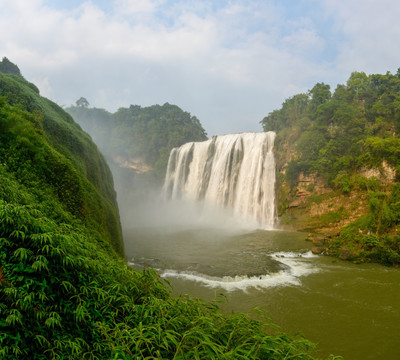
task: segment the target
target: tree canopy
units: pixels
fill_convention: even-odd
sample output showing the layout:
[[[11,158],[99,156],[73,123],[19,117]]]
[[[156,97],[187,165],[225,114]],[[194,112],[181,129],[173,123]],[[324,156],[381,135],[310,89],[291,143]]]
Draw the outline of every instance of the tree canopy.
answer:
[[[76,106],[78,107],[82,107],[86,108],[90,105],[87,99],[83,97],[80,97],[76,102]]]
[[[102,109],[90,108],[83,106],[72,106],[66,109],[74,118],[93,138],[105,155],[111,159],[118,155],[128,159],[135,159],[143,162],[153,169],[153,174],[159,179],[163,179],[171,149],[191,141],[202,141],[207,139],[206,133],[197,117],[181,109],[177,106],[166,103],[162,105],[155,105],[147,107],[142,107],[138,105],[132,105],[128,108],[121,108],[113,114]]]
[[[328,84],[318,83],[306,94],[295,95],[284,102],[281,109],[273,111],[261,121],[265,131],[272,130],[277,132],[277,140],[293,144],[296,152],[291,165],[298,167],[295,172],[318,173],[330,183],[342,171],[352,172],[365,166],[371,166],[382,160],[386,160],[400,171],[400,161],[395,147],[391,146],[388,151],[378,151],[378,146],[371,146],[377,142],[376,137],[386,142],[389,137],[398,139],[400,132],[400,76],[388,73],[384,75],[367,75],[361,72],[353,72],[345,85],[338,85],[332,95]]]
[[[366,214],[343,228],[337,238],[329,243],[329,253],[336,254],[345,253],[362,260],[393,264],[400,264],[400,220],[398,216],[399,205],[398,200],[400,173],[400,70],[394,75],[390,73],[367,75],[363,72],[353,72],[346,83],[338,85],[332,95],[328,84],[318,83],[306,94],[299,94],[287,99],[279,110],[275,110],[266,116],[261,122],[265,131],[273,130],[277,132],[276,151],[280,183],[289,186],[286,192],[280,191],[281,197],[290,203],[292,194],[296,197],[300,174],[316,176],[325,180],[326,184],[330,186],[333,195],[337,192],[346,196],[353,192],[358,199],[365,198]],[[394,179],[381,179],[362,176],[363,170],[372,169],[383,174],[387,167],[394,173]]]
[[[0,63],[0,72],[7,74],[11,74],[15,75],[22,76],[18,67],[18,66],[11,62],[7,57],[3,57],[2,61]]]

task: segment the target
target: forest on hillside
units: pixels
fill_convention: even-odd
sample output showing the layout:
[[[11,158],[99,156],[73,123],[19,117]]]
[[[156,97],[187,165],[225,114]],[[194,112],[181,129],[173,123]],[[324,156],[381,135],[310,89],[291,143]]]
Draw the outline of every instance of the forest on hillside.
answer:
[[[66,109],[82,127],[86,131],[91,135],[96,143],[109,161],[124,160],[139,172],[148,172],[158,182],[163,181],[170,152],[173,148],[192,141],[202,141],[207,139],[206,133],[200,122],[196,117],[174,105],[168,104],[143,107],[136,105],[132,105],[128,108],[120,108],[116,113],[111,113],[103,109],[89,108],[89,102],[83,98],[77,99],[76,106],[71,106]]]
[[[330,183],[342,172],[350,173],[364,166],[378,166],[384,159],[400,173],[400,111],[400,74],[372,75],[368,76],[364,73],[354,72],[345,85],[339,85],[332,94],[329,85],[318,83],[306,94],[295,95],[284,102],[281,109],[273,111],[266,117],[261,122],[265,131],[272,130],[278,133],[278,141],[289,141],[295,144],[296,155],[288,166],[288,181],[294,183],[299,172],[317,172]]]
[[[367,194],[368,203],[367,210],[363,216],[344,227],[338,236],[325,243],[330,254],[344,254],[350,259],[396,264],[400,264],[400,237],[398,233],[400,224],[400,70],[394,75],[390,73],[367,75],[362,72],[353,72],[345,85],[339,85],[332,93],[328,84],[318,83],[306,94],[298,94],[286,100],[280,109],[273,111],[261,121],[265,131],[273,130],[277,132],[276,146],[277,150],[278,180],[281,187],[286,189],[286,196],[281,192],[280,207],[282,213],[289,205],[290,197],[295,196],[300,177],[310,175],[321,177],[332,191],[349,196],[353,193]],[[363,176],[367,169],[377,169],[376,176]],[[312,196],[314,190],[311,183],[308,190]]]

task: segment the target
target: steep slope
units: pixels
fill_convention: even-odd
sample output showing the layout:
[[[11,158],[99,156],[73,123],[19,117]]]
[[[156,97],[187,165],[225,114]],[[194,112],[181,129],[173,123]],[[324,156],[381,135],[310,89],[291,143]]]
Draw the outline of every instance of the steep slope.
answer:
[[[3,113],[0,152],[2,161],[6,166],[6,170],[17,178],[20,183],[27,187],[39,188],[49,197],[56,195],[59,202],[67,213],[88,224],[93,228],[122,255],[123,249],[116,198],[111,173],[103,157],[88,135],[73,121],[71,117],[55,104],[39,95],[36,87],[26,81],[20,76],[0,74],[0,86],[1,108]]]
[[[345,85],[339,85],[332,95],[328,84],[317,83],[308,94],[299,94],[285,101],[280,109],[274,111],[262,120],[265,131],[273,130],[277,132],[276,146],[278,173],[278,184],[279,211],[283,223],[299,229],[314,232],[321,235],[313,237],[316,246],[315,251],[323,251],[348,259],[360,261],[374,261],[389,264],[400,264],[399,210],[400,150],[400,73],[369,76],[363,73],[353,73]]]

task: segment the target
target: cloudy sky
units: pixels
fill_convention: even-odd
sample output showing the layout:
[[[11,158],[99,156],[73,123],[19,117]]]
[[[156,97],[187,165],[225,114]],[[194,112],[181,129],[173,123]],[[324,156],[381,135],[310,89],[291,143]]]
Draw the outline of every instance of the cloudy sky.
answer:
[[[332,89],[345,82],[353,71],[363,71],[367,73],[395,73],[400,66],[400,1],[394,0],[122,0],[0,0],[0,57],[5,56],[18,65],[24,77],[38,86],[42,94],[61,105],[69,106],[82,96],[88,99],[91,106],[104,108],[112,112],[132,104],[144,106],[169,102],[198,117],[209,135],[262,130],[259,121],[270,112],[280,107],[285,99],[301,92],[307,92],[317,82],[329,83]]]

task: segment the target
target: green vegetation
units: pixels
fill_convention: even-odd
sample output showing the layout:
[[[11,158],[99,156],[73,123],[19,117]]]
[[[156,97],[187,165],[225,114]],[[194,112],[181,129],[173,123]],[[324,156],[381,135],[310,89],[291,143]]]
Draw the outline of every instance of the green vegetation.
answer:
[[[314,219],[312,220],[315,222],[314,226],[318,224],[318,227],[326,227],[338,222],[344,218],[346,218],[348,215],[347,211],[345,210],[343,206],[336,211],[330,211],[325,213]]]
[[[129,267],[109,248],[99,246],[83,228],[54,222],[29,205],[17,205],[0,201],[0,256],[2,279],[0,286],[0,353],[2,359],[185,359],[281,359],[285,358],[312,359],[310,352],[314,345],[299,337],[293,338],[281,333],[272,327],[266,328],[261,321],[251,320],[243,314],[221,315],[216,305],[189,298],[172,298],[152,270],[138,272]]]
[[[3,359],[50,359],[128,359],[167,358],[184,359],[188,358],[209,359],[281,359],[286,358],[311,359],[309,352],[313,345],[301,338],[294,339],[270,328],[268,336],[261,322],[250,319],[242,314],[222,315],[216,310],[218,306],[187,298],[171,298],[152,270],[137,272],[130,268],[109,249],[102,249],[89,237],[65,224],[58,225],[31,207],[14,205],[0,202],[1,257],[3,281],[0,298],[1,327],[0,352]]]
[[[333,190],[340,190],[344,195],[359,194],[359,198],[368,197],[370,205],[366,216],[347,226],[329,247],[330,253],[344,257],[364,261],[375,261],[388,264],[400,264],[400,253],[398,231],[400,227],[397,204],[397,187],[400,177],[400,70],[394,75],[388,73],[384,75],[375,74],[367,76],[365,73],[353,72],[345,85],[338,85],[332,94],[329,85],[318,83],[306,94],[296,95],[284,102],[281,109],[273,111],[261,121],[265,131],[273,130],[277,132],[276,144],[278,168],[282,174],[278,177],[279,185],[287,190],[285,196],[285,191],[280,190],[281,199],[280,210],[284,212],[299,185],[300,174],[321,179]],[[346,218],[346,211],[325,213],[319,220],[329,222],[330,217]],[[375,169],[379,176],[362,176],[364,169]],[[393,178],[388,178],[387,169],[394,173]],[[307,189],[314,196],[316,189]],[[375,240],[371,241],[372,233]]]
[[[217,305],[186,297],[173,298],[154,271],[145,269],[139,272],[128,266],[121,256],[123,252],[111,174],[97,148],[65,112],[49,100],[40,97],[34,87],[19,76],[0,73],[0,357],[5,360],[28,359],[306,359],[312,359],[313,344],[299,336],[292,337],[282,333],[264,320],[254,320],[243,314],[222,315]]]
[[[309,173],[317,173],[331,183],[342,170],[348,173],[356,171],[365,166],[373,166],[380,165],[383,159],[400,171],[400,139],[398,135],[400,131],[400,114],[398,110],[400,103],[400,74],[372,75],[368,76],[363,73],[353,73],[345,86],[340,84],[332,95],[329,90],[329,86],[324,84],[316,84],[309,94],[296,95],[283,103],[282,109],[273,111],[261,121],[265,131],[273,130],[278,134],[277,143],[285,142],[293,144],[296,155],[288,165],[287,173],[290,181],[295,182],[300,172]]]
[[[113,246],[120,254],[124,252],[112,175],[103,157],[88,135],[84,133],[71,117],[55,104],[39,95],[21,76],[0,74],[0,111],[1,117],[0,130],[0,163],[5,164],[6,171],[37,196],[33,201],[39,203],[46,209],[45,214],[60,219],[70,215],[85,223]],[[57,207],[53,202],[53,197],[57,197]]]
[[[400,183],[395,183],[390,194],[379,192],[369,191],[369,213],[346,226],[332,243],[329,249],[330,253],[345,257],[360,261],[370,261],[382,263],[388,265],[396,265],[400,264],[400,237],[399,233],[400,215]],[[343,251],[347,254],[343,255]]]
[[[74,118],[93,138],[107,158],[111,160],[117,157],[144,164],[151,169],[150,176],[161,182],[164,177],[169,156],[171,149],[191,141],[202,141],[207,139],[205,131],[197,118],[182,110],[178,106],[169,104],[151,106],[143,108],[137,105],[132,105],[128,108],[120,108],[116,113],[112,114],[103,109],[89,108],[89,103],[85,98],[81,98],[76,102],[76,106],[72,106],[66,109]]]
[[[4,56],[2,60],[0,63],[0,72],[7,74],[11,74],[15,75],[22,76],[18,67],[18,66],[14,64],[5,57]]]

